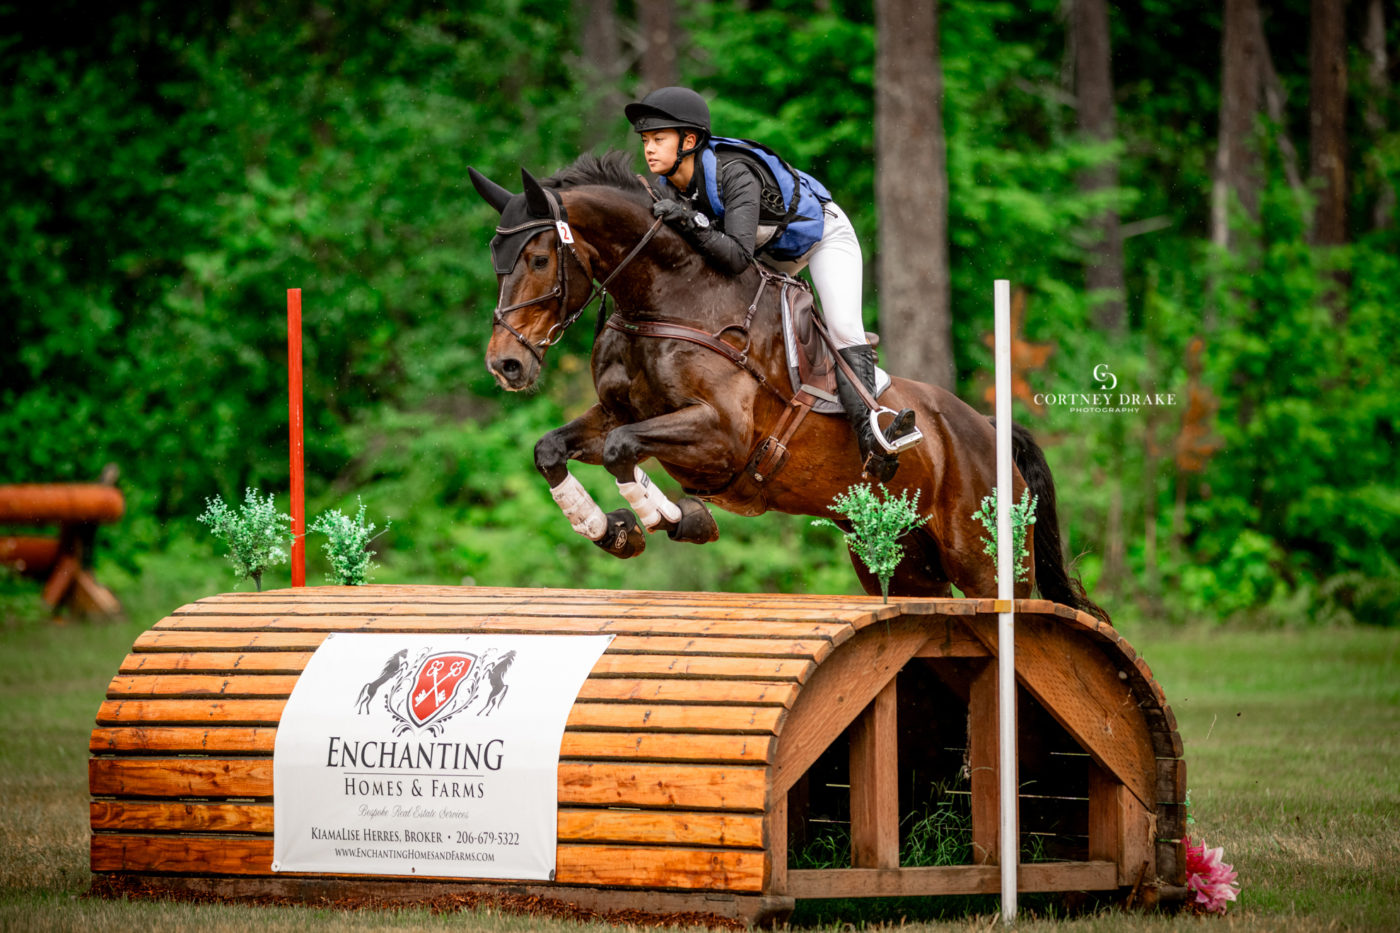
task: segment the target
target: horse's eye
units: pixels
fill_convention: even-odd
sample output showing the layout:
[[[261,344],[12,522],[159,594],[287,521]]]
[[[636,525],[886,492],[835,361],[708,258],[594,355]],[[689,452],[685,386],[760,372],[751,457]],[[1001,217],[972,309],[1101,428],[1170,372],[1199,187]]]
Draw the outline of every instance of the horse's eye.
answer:
[[[548,256],[544,255],[533,256],[531,260],[531,267],[536,271],[545,269],[548,263]]]

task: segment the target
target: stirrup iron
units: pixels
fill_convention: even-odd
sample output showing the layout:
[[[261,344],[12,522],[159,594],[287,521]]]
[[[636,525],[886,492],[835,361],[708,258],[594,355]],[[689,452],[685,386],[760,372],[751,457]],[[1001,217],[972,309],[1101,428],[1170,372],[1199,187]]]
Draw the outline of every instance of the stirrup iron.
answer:
[[[882,415],[890,415],[892,419],[897,418],[899,413],[887,407],[882,407],[870,412],[869,421],[872,435],[875,442],[885,453],[896,455],[920,443],[924,439],[921,430],[915,425],[912,430],[897,437],[893,441],[887,440],[878,419]]]

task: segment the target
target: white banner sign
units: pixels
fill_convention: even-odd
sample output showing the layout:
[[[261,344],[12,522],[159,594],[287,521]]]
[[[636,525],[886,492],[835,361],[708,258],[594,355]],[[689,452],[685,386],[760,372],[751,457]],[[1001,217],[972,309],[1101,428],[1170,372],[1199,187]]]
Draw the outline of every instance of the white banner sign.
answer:
[[[357,634],[333,634],[317,649],[294,688],[277,731],[274,756],[274,871],[317,872],[553,880],[556,860],[558,754],[567,717],[580,688],[613,636]]]

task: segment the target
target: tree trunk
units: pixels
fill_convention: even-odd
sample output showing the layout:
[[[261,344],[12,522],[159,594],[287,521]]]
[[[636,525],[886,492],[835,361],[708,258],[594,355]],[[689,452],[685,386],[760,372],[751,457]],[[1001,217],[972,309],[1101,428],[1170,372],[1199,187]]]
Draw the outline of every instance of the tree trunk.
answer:
[[[642,37],[641,77],[647,91],[663,87],[675,86],[679,83],[676,21],[674,0],[646,0],[638,4],[639,27]]]
[[[1363,44],[1367,62],[1367,77],[1368,91],[1365,97],[1364,118],[1371,142],[1378,141],[1387,131],[1386,117],[1380,103],[1388,99],[1390,92],[1388,77],[1388,59],[1386,47],[1386,27],[1383,0],[1369,0]],[[1378,154],[1373,150],[1367,154],[1368,165],[1379,187],[1372,210],[1371,222],[1374,229],[1385,230],[1393,225],[1396,206],[1396,191],[1381,169]]]
[[[610,131],[622,118],[623,97],[619,84],[622,71],[621,46],[614,0],[574,0],[575,15],[579,30],[579,42],[588,100],[586,112],[588,117],[581,140],[584,149],[591,148],[608,137]]]
[[[1347,75],[1345,27],[1345,0],[1312,0],[1310,39],[1310,126],[1311,130],[1310,173],[1317,198],[1313,229],[1313,244],[1324,248],[1344,245],[1347,240],[1346,202],[1347,198],[1345,115],[1347,103]],[[1349,276],[1344,269],[1336,269],[1331,276],[1335,287],[1325,296],[1334,320],[1341,325],[1348,317]]]
[[[1279,149],[1285,176],[1300,205],[1304,203],[1306,196],[1306,189],[1300,173],[1297,151],[1287,132],[1286,92],[1273,64],[1271,53],[1262,28],[1262,22],[1256,21],[1258,28],[1257,45],[1259,52],[1264,110],[1275,129],[1275,142]]]
[[[1230,201],[1237,201],[1249,217],[1258,218],[1259,162],[1255,145],[1255,122],[1260,111],[1262,74],[1261,48],[1263,35],[1257,0],[1224,0],[1224,18],[1222,44],[1222,78],[1219,135],[1212,203],[1212,241],[1223,248],[1232,246],[1229,219]]]
[[[951,337],[950,288],[947,227],[948,199],[945,140],[941,114],[943,93],[936,0],[875,0],[877,36],[875,130],[876,152],[876,198],[879,217],[879,304],[886,367],[898,374],[954,390],[956,372]]]
[[[1347,194],[1345,121],[1347,81],[1345,30],[1345,0],[1311,0],[1310,56],[1311,86],[1310,112],[1311,142],[1310,172],[1318,197],[1314,226],[1314,243],[1323,246],[1341,245],[1346,242],[1346,200]]]
[[[1076,90],[1079,128],[1086,137],[1096,141],[1112,141],[1116,134],[1108,6],[1106,0],[1073,0],[1070,18],[1071,40],[1074,52]],[[1108,209],[1090,223],[1094,241],[1086,259],[1086,288],[1101,295],[1095,310],[1095,320],[1100,329],[1120,334],[1125,328],[1123,245],[1118,212]],[[1118,162],[1116,157],[1081,175],[1080,190],[1092,192],[1116,188],[1119,180]]]

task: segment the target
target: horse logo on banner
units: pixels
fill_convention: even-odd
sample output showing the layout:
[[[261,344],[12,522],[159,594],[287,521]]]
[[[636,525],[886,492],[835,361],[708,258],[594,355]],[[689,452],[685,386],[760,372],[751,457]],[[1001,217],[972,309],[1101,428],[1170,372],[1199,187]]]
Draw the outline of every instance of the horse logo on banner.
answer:
[[[458,650],[443,652],[429,649],[422,650],[411,663],[403,663],[407,651],[399,651],[388,659],[377,677],[366,682],[359,692],[354,705],[362,715],[369,713],[369,702],[379,688],[392,677],[393,682],[384,700],[384,707],[396,722],[394,734],[422,731],[434,736],[441,734],[446,722],[471,707],[480,698],[483,682],[490,685],[489,695],[477,714],[489,716],[498,708],[509,688],[504,679],[517,654],[510,650],[496,658],[492,650],[477,654]]]

